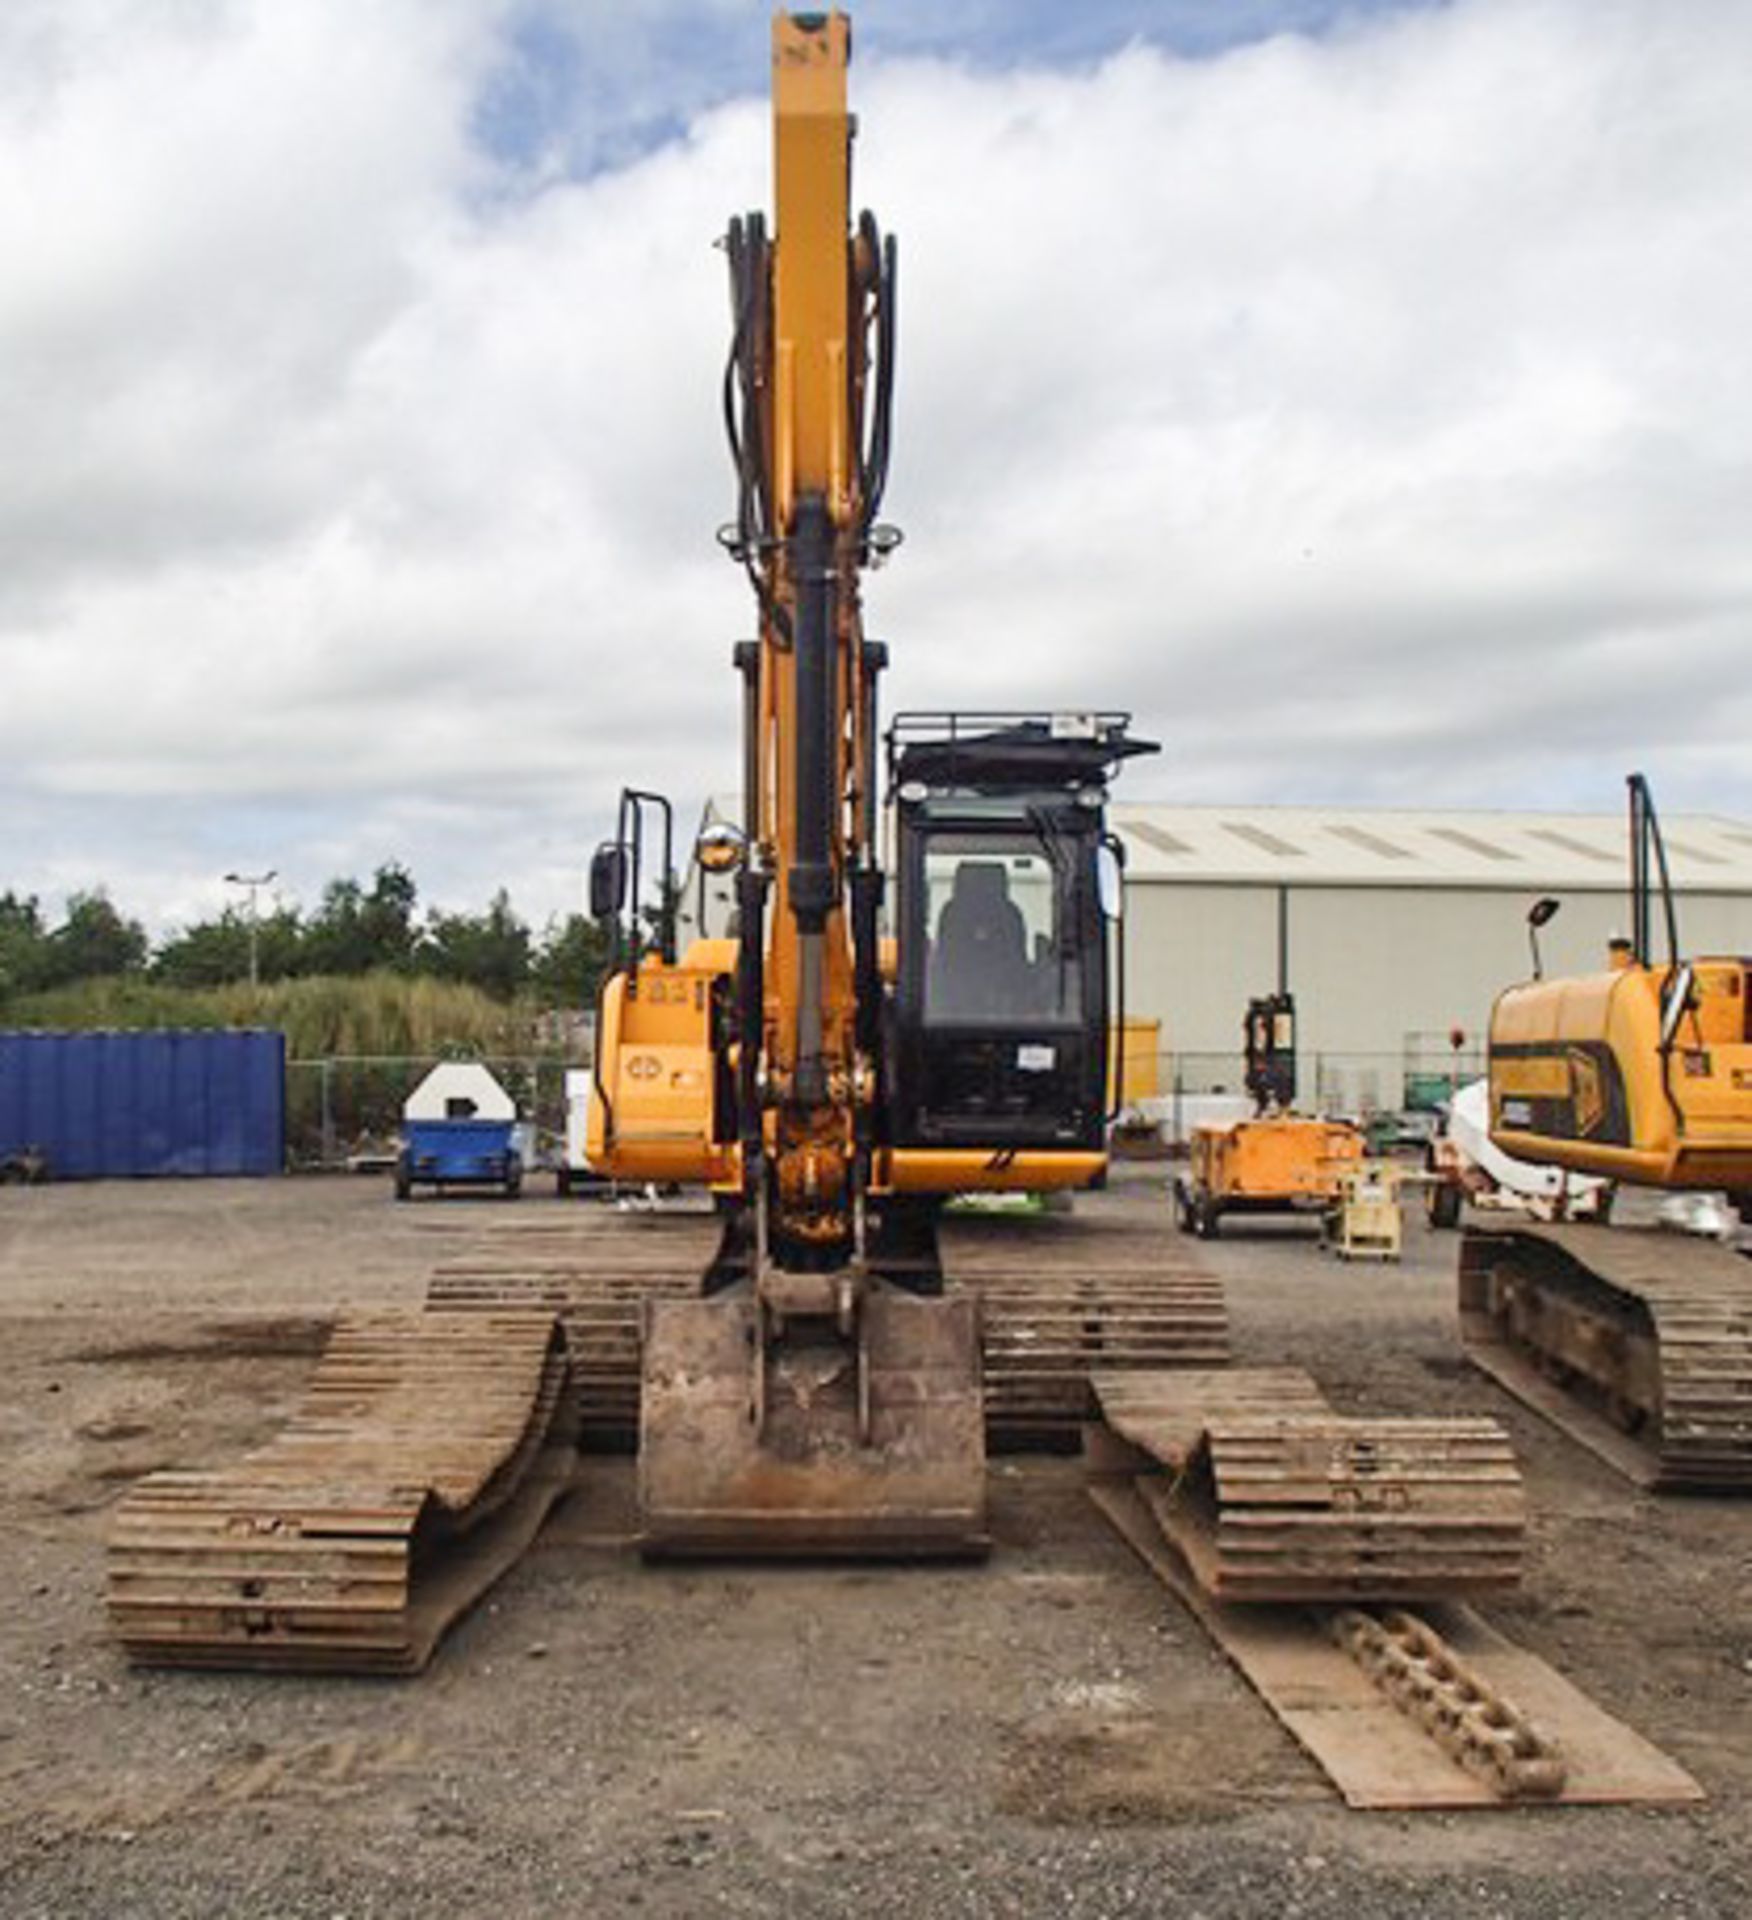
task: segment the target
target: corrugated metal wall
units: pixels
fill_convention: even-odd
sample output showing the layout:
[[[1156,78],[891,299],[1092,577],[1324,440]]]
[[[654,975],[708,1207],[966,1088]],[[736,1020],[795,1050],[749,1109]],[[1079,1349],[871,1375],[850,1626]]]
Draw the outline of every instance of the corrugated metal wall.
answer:
[[[1302,1053],[1398,1054],[1410,1032],[1444,1033],[1455,1023],[1481,1037],[1496,993],[1530,973],[1525,918],[1534,890],[1422,887],[1291,886],[1288,890],[1288,959]],[[1186,1052],[1238,1053],[1243,1010],[1249,996],[1273,990],[1277,977],[1277,887],[1195,883],[1127,882],[1127,1012],[1162,1019],[1165,1048]],[[1608,933],[1624,929],[1628,910],[1623,891],[1564,891],[1562,911],[1540,937],[1549,974],[1594,972],[1604,965]],[[1692,954],[1752,953],[1752,896],[1682,892],[1677,901],[1681,946]],[[1664,958],[1664,934],[1657,925],[1657,955]]]
[[[278,1173],[284,1164],[285,1035],[265,1030],[173,1030],[169,1031],[0,1032],[0,1156],[36,1146],[47,1155],[54,1179],[180,1175],[256,1175]]]

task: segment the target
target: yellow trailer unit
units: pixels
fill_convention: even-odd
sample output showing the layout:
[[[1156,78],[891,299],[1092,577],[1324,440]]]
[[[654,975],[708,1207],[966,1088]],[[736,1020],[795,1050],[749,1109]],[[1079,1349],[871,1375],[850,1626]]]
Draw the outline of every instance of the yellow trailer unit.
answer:
[[[1203,1125],[1193,1131],[1188,1170],[1176,1184],[1180,1228],[1206,1238],[1214,1237],[1224,1214],[1305,1212],[1317,1216],[1337,1199],[1340,1172],[1358,1165],[1363,1157],[1363,1135],[1349,1122],[1290,1115],[1271,1115],[1223,1125]]]

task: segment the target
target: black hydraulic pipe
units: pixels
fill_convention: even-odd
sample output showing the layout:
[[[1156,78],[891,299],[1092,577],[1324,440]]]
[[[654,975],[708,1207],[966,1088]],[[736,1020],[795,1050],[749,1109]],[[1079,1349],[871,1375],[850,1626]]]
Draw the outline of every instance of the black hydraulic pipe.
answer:
[[[747,865],[737,875],[736,890],[739,930],[737,989],[738,1074],[737,1079],[738,1136],[742,1151],[745,1196],[752,1204],[758,1196],[762,1161],[762,1132],[759,1074],[764,1035],[764,918],[770,876]]]
[[[794,1099],[803,1108],[819,1107],[826,1099],[826,1074],[822,1051],[824,1020],[824,933],[838,891],[832,857],[832,829],[836,809],[835,750],[838,738],[833,553],[834,529],[824,499],[811,494],[798,501],[788,548],[796,609],[792,653],[794,737],[792,841],[794,860],[788,876],[791,910],[799,943],[799,986],[794,1059]]]
[[[834,799],[834,750],[838,733],[835,701],[833,527],[824,500],[812,495],[799,502],[789,547],[796,608],[793,669],[795,727],[793,865],[790,876],[791,906],[799,933],[822,933],[836,893],[830,852]]]
[[[888,655],[883,643],[866,641],[861,645],[859,663],[864,721],[863,747],[859,775],[859,863],[850,876],[850,897],[854,951],[854,989],[856,1004],[856,1038],[859,1049],[879,1065],[881,982],[879,956],[879,917],[884,885],[877,854],[877,793],[878,683]]]
[[[743,681],[743,704],[742,825],[745,847],[750,854],[761,838],[760,749],[760,647],[757,641],[736,642],[733,652],[734,664]]]
[[[744,861],[736,877],[738,944],[736,995],[739,1058],[737,1082],[737,1131],[742,1150],[745,1199],[755,1202],[761,1177],[762,1131],[759,1104],[759,1069],[764,1036],[764,919],[769,876],[755,866],[761,842],[760,749],[760,643],[745,640],[734,645],[733,662],[743,681],[743,812]]]

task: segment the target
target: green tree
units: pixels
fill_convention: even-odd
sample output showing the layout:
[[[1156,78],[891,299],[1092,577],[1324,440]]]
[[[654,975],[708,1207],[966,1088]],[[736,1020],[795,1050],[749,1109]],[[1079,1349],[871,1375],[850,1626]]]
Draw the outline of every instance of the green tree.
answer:
[[[95,977],[132,974],[142,972],[148,952],[147,936],[140,922],[122,917],[102,888],[69,896],[65,920],[47,937],[48,969],[45,985],[58,985]]]
[[[532,940],[528,926],[513,912],[507,891],[501,887],[482,915],[432,913],[419,952],[420,967],[442,978],[470,982],[500,1000],[509,1000],[528,982]]]
[[[249,946],[247,915],[229,907],[217,919],[196,923],[162,941],[153,959],[153,976],[171,985],[194,988],[215,986],[247,978]]]
[[[413,968],[417,939],[414,920],[418,892],[412,875],[396,861],[378,867],[369,893],[353,878],[331,880],[324,891],[320,906],[308,925],[302,945],[302,972],[350,977],[380,969],[406,973]]]
[[[10,890],[0,896],[0,1004],[45,985],[49,977],[50,957],[38,900],[35,896],[19,897]]]
[[[533,958],[530,980],[544,1004],[555,1007],[585,1007],[594,1003],[606,959],[606,940],[596,921],[576,913],[549,921]]]

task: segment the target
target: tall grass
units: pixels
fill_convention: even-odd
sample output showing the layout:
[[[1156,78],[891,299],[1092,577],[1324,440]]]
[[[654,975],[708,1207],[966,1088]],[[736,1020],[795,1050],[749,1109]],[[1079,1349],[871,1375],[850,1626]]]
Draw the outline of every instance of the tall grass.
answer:
[[[0,1010],[0,1025],[34,1028],[195,1028],[262,1027],[284,1031],[291,1060],[337,1056],[432,1057],[522,1052],[530,1045],[532,1024],[528,1010],[504,1005],[470,984],[381,972],[358,977],[311,977],[271,982],[254,989],[241,982],[210,989],[186,989],[121,977],[94,979],[22,998]]]

